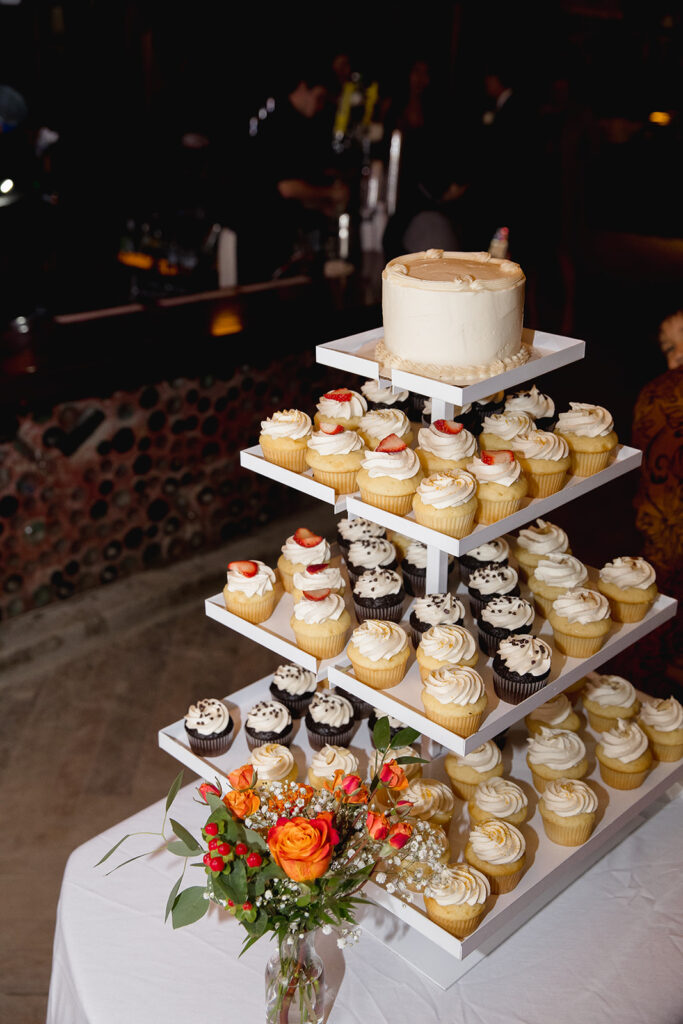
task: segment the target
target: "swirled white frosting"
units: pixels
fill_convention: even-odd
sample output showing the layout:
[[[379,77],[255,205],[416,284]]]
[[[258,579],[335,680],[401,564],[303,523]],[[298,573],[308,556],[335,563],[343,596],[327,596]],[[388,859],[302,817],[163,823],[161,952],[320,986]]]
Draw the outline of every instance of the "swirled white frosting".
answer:
[[[471,906],[477,906],[485,903],[490,894],[490,884],[486,876],[476,869],[463,863],[459,863],[442,869],[437,876],[432,878],[424,893],[441,906],[460,906],[464,904]]]
[[[483,606],[481,613],[481,619],[493,627],[506,629],[511,631],[532,625],[535,617],[534,609],[530,603],[520,597],[507,595],[501,595],[493,598]]]
[[[329,589],[334,590],[339,589],[343,591],[345,587],[345,582],[339,568],[331,566],[313,573],[309,572],[309,566],[302,572],[294,573],[293,578],[294,587],[299,590],[313,592],[317,590]]]
[[[377,721],[382,718],[387,718],[389,723],[390,729],[394,730],[398,730],[405,727],[403,722],[377,707],[373,707],[372,711]],[[397,756],[392,752],[391,757]]]
[[[229,591],[242,593],[248,596],[262,595],[272,590],[276,579],[275,572],[262,562],[258,560],[252,560],[257,567],[256,575],[249,577],[245,576],[235,569],[227,571],[227,587]]]
[[[440,661],[457,664],[465,660],[469,660],[476,654],[476,645],[472,634],[462,626],[450,624],[439,624],[431,627],[423,633],[420,647],[425,656]]]
[[[324,724],[337,728],[348,724],[354,717],[353,707],[349,701],[338,693],[327,691],[317,691],[309,705],[308,711],[313,721],[319,724]]]
[[[381,659],[389,659],[405,650],[408,645],[408,637],[402,627],[395,623],[376,619],[367,619],[352,632],[351,642],[357,651],[364,657],[373,662],[377,662]]]
[[[422,778],[411,781],[408,787],[402,793],[401,799],[408,801],[413,805],[410,810],[410,815],[428,820],[439,814],[452,814],[454,807],[454,796],[449,786],[437,780],[428,778]]]
[[[474,478],[468,472],[461,470],[448,470],[435,473],[424,479],[418,487],[417,492],[423,503],[438,509],[453,508],[464,504],[469,501],[475,496],[477,484]]]
[[[280,744],[272,743],[266,743],[254,749],[250,755],[250,761],[256,770],[260,781],[269,782],[282,781],[294,768],[294,756],[288,748]]]
[[[476,438],[465,428],[457,434],[451,434],[440,431],[433,422],[428,428],[421,428],[418,433],[418,447],[427,452],[444,459],[455,460],[472,457],[476,451]]]
[[[273,675],[273,682],[278,688],[292,696],[301,696],[315,692],[317,684],[315,674],[299,666],[293,665],[280,665]]]
[[[613,430],[614,426],[612,415],[603,407],[584,403],[570,402],[570,411],[559,414],[556,429],[558,433],[570,433],[578,436],[591,437],[606,436]]]
[[[536,430],[531,430],[527,432],[521,432],[511,441],[511,448],[516,454],[527,459],[537,459],[553,461],[559,461],[568,457],[569,453],[569,448],[566,440],[559,435],[551,432]]]
[[[456,754],[452,755],[455,759],[456,765],[470,768],[480,773],[486,773],[496,768],[501,762],[502,758],[500,750],[493,740],[489,740],[469,753],[462,755]]]
[[[294,440],[299,440],[310,434],[312,427],[311,418],[305,413],[295,409],[275,412],[272,416],[261,422],[261,432],[266,435],[277,439],[286,438]]]
[[[524,855],[526,848],[526,842],[522,833],[514,825],[496,819],[492,819],[474,827],[469,834],[469,842],[476,857],[481,860],[493,864],[503,864],[510,863],[519,859]]]
[[[350,401],[339,401],[322,396],[317,404],[317,409],[321,417],[339,420],[361,417],[367,410],[367,404],[365,398],[360,394],[350,389],[343,389],[349,391],[351,395]]]
[[[461,601],[450,592],[443,594],[432,594],[415,599],[412,610],[418,620],[431,626],[442,624],[456,624],[462,622],[466,611]]]
[[[394,570],[375,568],[363,572],[354,585],[353,589],[354,595],[363,598],[379,598],[391,595],[398,594],[402,586],[401,577]]]
[[[644,700],[640,711],[640,718],[648,726],[661,732],[669,732],[683,728],[683,706],[672,696],[666,699]]]
[[[552,770],[565,771],[579,764],[586,757],[586,749],[582,739],[576,733],[565,730],[550,729],[542,725],[538,733],[527,739],[528,749],[528,759],[531,764],[542,765]]]
[[[502,413],[489,415],[484,418],[482,426],[484,433],[491,434],[504,440],[510,441],[521,432],[532,429],[532,420],[526,413]]]
[[[391,386],[383,387],[378,380],[368,380],[361,387],[361,391],[368,402],[387,405],[403,402],[408,398],[409,392],[405,390],[394,391]]]
[[[597,810],[598,802],[596,794],[586,783],[580,780],[564,779],[548,780],[541,798],[546,808],[560,817],[569,817],[584,813],[593,813]]]
[[[527,797],[521,788],[515,783],[508,779],[498,776],[479,783],[474,794],[474,802],[481,810],[498,818],[505,818],[516,814],[525,809],[528,805]]]
[[[569,546],[568,536],[564,530],[542,519],[536,519],[536,525],[528,526],[520,530],[517,536],[517,542],[521,548],[533,554],[544,555],[550,553],[565,553]]]
[[[224,703],[218,699],[208,698],[199,701],[195,704],[190,705],[184,720],[186,726],[195,731],[201,736],[207,736],[221,733],[227,728],[230,718],[228,709]]]
[[[341,616],[345,609],[344,599],[338,594],[330,593],[327,597],[316,601],[304,598],[294,604],[294,616],[297,620],[311,624],[316,624],[331,620],[338,620]]]
[[[400,437],[407,433],[410,428],[410,423],[405,413],[397,409],[385,409],[381,410],[374,410],[367,413],[360,420],[359,429],[371,437],[380,440],[393,433]]]
[[[443,705],[452,704],[463,706],[476,703],[485,693],[484,683],[478,672],[466,666],[445,665],[430,673],[424,684],[424,688],[427,693]]]
[[[535,709],[530,712],[528,718],[542,722],[549,728],[559,727],[561,723],[572,713],[572,709],[570,701],[564,693],[560,693]]]
[[[474,475],[479,483],[495,483],[504,487],[511,486],[520,477],[521,471],[520,465],[516,459],[511,462],[487,464],[478,457],[474,457],[467,465],[467,470]]]
[[[404,560],[413,567],[419,569],[426,569],[427,565],[427,545],[418,541],[411,541],[405,551]]]
[[[483,595],[495,594],[504,595],[515,589],[518,583],[518,575],[516,570],[510,566],[492,566],[475,569],[469,576],[468,587],[470,591],[474,590]]]
[[[534,571],[534,576],[541,582],[553,587],[568,590],[583,586],[588,577],[586,567],[575,557],[565,553],[551,552],[540,559]]]
[[[623,589],[631,588],[646,589],[655,583],[656,578],[655,569],[644,559],[640,557],[623,556],[615,559],[605,564],[600,571],[600,579],[607,583]]]
[[[497,655],[504,663],[509,671],[514,672],[522,676],[528,674],[534,677],[543,676],[549,672],[552,658],[552,651],[548,644],[543,640],[528,634],[515,634],[500,641],[497,651]]]
[[[330,547],[325,539],[321,539],[319,543],[312,547],[306,547],[296,542],[293,535],[288,537],[281,549],[284,558],[295,565],[303,565],[320,564],[329,562],[331,558],[331,552]]]
[[[321,778],[332,780],[339,769],[346,774],[355,774],[358,770],[358,759],[348,748],[327,744],[314,754],[311,760],[310,769],[313,774]]]
[[[351,542],[348,550],[347,563],[352,566],[367,569],[387,566],[396,561],[396,549],[391,542],[383,538],[368,538]]]
[[[538,391],[537,387],[534,383],[530,389],[518,391],[506,397],[505,406],[505,412],[524,412],[534,420],[553,416],[555,411],[554,401],[548,396]]]
[[[371,478],[375,479],[380,477],[387,476],[395,479],[404,480],[414,477],[420,470],[420,462],[413,449],[407,448],[397,452],[368,451],[363,460],[362,468],[366,470]]]
[[[586,624],[592,622],[602,621],[609,618],[610,608],[607,598],[600,593],[583,588],[575,588],[564,593],[554,600],[552,606],[554,613],[571,623]]]
[[[282,704],[275,700],[259,702],[252,707],[247,716],[245,725],[256,732],[275,732],[282,733],[291,725],[292,719],[289,710]]]
[[[648,747],[648,738],[641,728],[635,721],[619,718],[614,727],[600,735],[599,743],[602,747],[603,753],[606,757],[628,763],[636,760],[644,754]]]
[[[508,558],[509,552],[509,546],[507,542],[504,538],[498,538],[480,545],[467,552],[467,557],[482,562],[501,562]]]
[[[624,678],[617,675],[591,673],[585,685],[584,696],[601,707],[631,707],[636,699],[636,691],[632,684]]]
[[[322,456],[345,455],[364,448],[364,443],[356,431],[352,430],[345,430],[339,433],[329,434],[322,431],[313,433],[308,439],[307,446]]]
[[[353,519],[346,517],[342,517],[337,524],[337,528],[341,537],[349,544],[354,541],[375,538],[384,538],[386,533],[385,527],[360,517]]]
[[[409,746],[392,748],[388,754],[384,757],[384,763],[391,759],[397,760],[403,757],[418,757],[420,756],[414,748]],[[382,751],[374,750],[368,754],[368,772],[371,779],[377,773],[380,763],[384,755]],[[418,763],[400,765],[409,780],[415,777],[421,769],[421,765]],[[393,719],[380,709],[373,709],[378,719],[384,717],[389,717],[390,727],[395,728],[391,723],[398,720]]]

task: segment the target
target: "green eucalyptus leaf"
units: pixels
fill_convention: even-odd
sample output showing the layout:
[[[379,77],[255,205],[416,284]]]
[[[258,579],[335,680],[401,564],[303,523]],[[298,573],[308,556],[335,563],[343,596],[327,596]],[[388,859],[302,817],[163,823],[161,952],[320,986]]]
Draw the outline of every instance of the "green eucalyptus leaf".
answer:
[[[411,727],[404,727],[403,729],[399,730],[391,740],[390,746],[394,749],[410,745],[421,735],[418,731]]]
[[[96,867],[100,865],[105,861],[129,838],[135,834],[127,834],[114,845],[93,867]]]
[[[198,849],[194,847],[190,848],[184,842],[177,840],[178,841],[173,841],[168,844],[167,849],[169,852],[177,856],[186,858],[197,855]]]
[[[174,833],[186,846],[192,850],[192,855],[202,852],[202,847],[186,828],[173,819],[169,819],[172,828]]]
[[[146,852],[132,857],[117,865],[114,868],[107,872],[107,876],[113,873],[120,868],[134,861],[143,857],[147,856],[154,851],[146,851]]]
[[[222,810],[226,810],[221,798],[215,794],[208,792],[206,794],[206,802],[212,811]]]
[[[173,781],[166,798],[165,811],[168,812],[182,784],[184,774],[184,770],[181,770]]]
[[[183,879],[184,875],[181,875],[173,887],[170,893],[167,901],[164,919],[165,923],[175,903],[178,892]]]
[[[389,747],[390,739],[390,726],[388,717],[381,717],[376,723],[373,730],[373,741],[376,748],[381,751],[385,751]]]
[[[233,864],[229,877],[229,884],[236,894],[235,902],[240,904],[247,901],[248,890],[245,864],[243,858],[238,858]]]
[[[199,920],[207,913],[210,901],[205,898],[205,886],[194,886],[180,892],[171,911],[173,927],[175,929],[189,925]]]
[[[269,849],[267,843],[261,835],[256,831],[245,826],[244,829],[245,840],[249,846],[263,853],[268,853]]]
[[[425,759],[418,757],[407,756],[403,756],[396,759],[396,763],[399,765],[407,764],[420,763],[424,764],[428,763]]]
[[[234,903],[238,903],[237,895],[227,879],[227,877],[223,872],[222,874],[213,878],[214,891],[219,898],[225,900],[230,900]]]
[[[234,820],[231,816],[228,816],[226,826],[225,834],[228,842],[232,843],[233,845],[240,841],[240,834],[241,830],[238,822]]]

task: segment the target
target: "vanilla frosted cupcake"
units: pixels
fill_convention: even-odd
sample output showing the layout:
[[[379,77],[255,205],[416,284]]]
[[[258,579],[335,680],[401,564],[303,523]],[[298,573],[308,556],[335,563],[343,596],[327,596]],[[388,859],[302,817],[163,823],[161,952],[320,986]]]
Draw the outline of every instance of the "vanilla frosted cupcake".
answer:
[[[413,498],[413,510],[418,523],[456,538],[461,538],[470,533],[473,527],[477,508],[477,484],[473,476],[464,470],[458,469],[438,472],[422,480]]]
[[[425,892],[425,908],[430,919],[449,933],[461,939],[473,933],[484,915],[491,890],[490,882],[482,872],[466,864],[459,863],[439,871],[430,881]]]
[[[513,545],[513,553],[517,561],[521,575],[526,579],[535,569],[540,559],[550,554],[558,554],[571,553],[569,542],[566,532],[560,528],[542,519],[537,519],[534,525],[527,526],[519,531]]]
[[[301,473],[305,471],[306,465],[305,457],[307,441],[313,431],[310,417],[305,413],[295,409],[275,412],[272,416],[261,422],[261,431],[259,442],[265,459],[284,468]]]
[[[606,467],[618,441],[611,414],[603,407],[584,403],[570,402],[570,411],[561,413],[554,431],[568,443],[571,459],[571,471],[573,475],[585,477],[595,474]]]
[[[463,665],[475,668],[478,660],[478,653],[474,638],[470,632],[462,626],[450,625],[438,625],[426,630],[417,649],[417,659],[421,677],[424,683],[430,673],[446,665]]]
[[[465,858],[468,863],[486,875],[489,880],[492,892],[498,894],[509,892],[519,883],[526,866],[526,842],[522,833],[514,826],[505,821],[490,819],[472,828],[465,849]]]
[[[472,824],[479,824],[491,819],[503,820],[517,827],[525,821],[528,811],[528,801],[526,795],[520,786],[508,779],[498,776],[480,783],[476,788],[473,796],[468,802],[468,813]]]
[[[419,647],[423,634],[432,626],[445,624],[452,625],[461,625],[465,615],[465,609],[460,599],[448,592],[441,594],[431,594],[416,598],[412,606],[409,622],[413,641],[415,648]]]
[[[487,451],[483,450],[480,457],[475,457],[466,467],[475,477],[479,485],[477,495],[479,504],[476,517],[478,522],[486,524],[496,522],[514,513],[520,508],[522,500],[528,491],[528,484],[521,472],[521,468],[512,451],[506,450]]]
[[[398,566],[396,549],[392,542],[384,538],[367,538],[351,542],[346,556],[347,570],[353,584],[367,571],[375,569],[386,569],[395,570]]]
[[[586,658],[596,653],[602,647],[613,624],[610,614],[610,606],[604,594],[583,588],[577,588],[568,591],[554,600],[548,618],[552,628],[556,647],[563,653],[576,658]]]
[[[281,549],[282,553],[278,560],[277,566],[285,589],[290,594],[294,588],[293,578],[295,573],[304,571],[308,565],[318,565],[331,562],[331,548],[325,539],[304,527],[300,527],[286,541]]]
[[[452,420],[444,420],[440,419],[419,430],[416,452],[424,471],[427,475],[446,470],[465,469],[468,461],[476,454],[477,446],[475,436],[462,425]]]
[[[483,608],[495,598],[502,596],[519,596],[520,591],[517,571],[510,566],[495,566],[497,567],[477,569],[470,574],[468,582],[468,590],[471,610],[474,617],[478,618],[481,614]]]
[[[270,617],[275,608],[277,597],[275,572],[259,560],[232,561],[228,566],[227,581],[223,593],[226,610],[255,624],[265,621]]]
[[[293,581],[292,597],[295,602],[312,595],[318,596],[322,590],[341,595],[345,592],[346,584],[339,568],[327,563],[323,563],[319,565],[314,564],[307,566],[303,571],[294,573],[292,583]]]
[[[529,713],[524,720],[530,734],[535,735],[544,727],[552,729],[559,729],[565,731],[578,732],[581,724],[580,718],[573,710],[571,703],[564,693],[560,693]]]
[[[617,621],[628,623],[642,620],[651,607],[657,595],[656,576],[654,569],[645,559],[638,557],[620,557],[606,563],[600,571],[598,582],[598,588],[609,600],[613,618]]]
[[[590,673],[586,680],[583,693],[583,705],[588,717],[591,728],[598,732],[603,732],[613,727],[618,719],[636,719],[640,706],[635,689],[629,681],[617,675]]]
[[[358,430],[360,436],[369,450],[375,450],[381,441],[386,437],[393,434],[399,437],[408,447],[413,439],[413,435],[409,420],[405,413],[398,409],[384,409],[367,412],[361,419]]]
[[[412,781],[407,788],[401,792],[399,804],[407,802],[411,804],[408,813],[408,818],[417,818],[447,829],[453,816],[455,804],[453,794],[447,785],[435,779],[427,778],[420,778]]]
[[[345,559],[351,543],[358,540],[381,539],[386,537],[386,528],[361,517],[351,518],[344,516],[337,521],[337,541]]]
[[[516,435],[511,442],[511,447],[515,454],[527,479],[530,496],[540,498],[554,494],[563,487],[571,464],[568,443],[559,435],[551,432],[531,430]]]
[[[487,704],[486,692],[482,678],[475,670],[466,666],[446,665],[428,674],[421,695],[426,715],[432,721],[462,737],[470,736],[477,731],[481,723]]]
[[[496,693],[502,700],[516,705],[543,687],[549,678],[552,661],[552,650],[545,641],[530,634],[513,634],[500,642],[492,663],[494,688]]]
[[[539,792],[543,792],[548,782],[561,778],[578,779],[582,778],[588,773],[588,764],[585,745],[577,733],[564,730],[550,729],[542,725],[539,731],[528,738],[527,763],[531,770],[534,785]]]
[[[503,768],[501,752],[493,740],[489,740],[468,754],[462,755],[451,753],[445,757],[445,768],[454,791],[463,800],[473,799],[477,787],[480,783],[503,775]]]
[[[368,380],[361,387],[361,391],[367,403],[368,410],[397,409],[407,414],[410,400],[410,393],[406,390],[396,390],[391,386],[384,386],[377,380]]]
[[[296,642],[299,648],[319,659],[326,659],[340,654],[344,647],[348,630],[351,626],[351,619],[345,607],[343,598],[337,594],[330,593],[324,597],[313,600],[305,598],[295,604],[293,614],[290,620],[290,625],[295,634]]]
[[[471,573],[480,568],[494,568],[508,565],[509,547],[507,541],[502,537],[484,543],[459,556],[460,577],[463,583],[468,584]]]
[[[378,690],[384,689],[398,684],[405,674],[410,651],[407,634],[399,625],[391,621],[368,619],[353,631],[347,650],[347,655],[352,664],[357,679]]]
[[[534,383],[530,389],[520,390],[506,397],[505,408],[505,413],[524,413],[529,416],[539,430],[551,430],[555,420],[555,403],[551,397],[540,392]]]
[[[360,624],[367,619],[380,619],[396,622],[401,622],[405,592],[400,575],[391,569],[374,568],[363,572],[356,580],[353,586],[354,605],[357,618]]]
[[[553,602],[564,593],[584,586],[589,578],[586,567],[574,556],[564,553],[550,553],[542,557],[538,562],[534,571],[528,579],[528,585],[540,613],[546,617],[550,614]]]
[[[596,794],[587,783],[576,779],[562,778],[548,782],[539,801],[539,809],[546,834],[551,841],[559,845],[577,847],[586,842],[594,828],[598,803]]]
[[[333,781],[337,771],[342,771],[345,775],[358,773],[358,760],[354,754],[346,748],[330,744],[326,744],[313,755],[308,771],[308,782],[315,789],[320,790],[325,787],[325,783]]]
[[[639,724],[649,739],[654,757],[659,761],[673,762],[683,757],[683,706],[672,696],[666,699],[644,700],[641,707]]]
[[[352,703],[336,691],[322,690],[315,694],[306,713],[305,722],[310,745],[316,750],[320,750],[327,744],[347,748],[350,743],[355,723],[355,715]]]
[[[442,828],[427,821],[417,819],[411,822],[412,832],[408,841],[401,851],[400,870],[401,881],[413,892],[423,893],[428,885],[450,861],[450,845],[447,836]],[[388,873],[395,869],[391,858],[385,863]],[[380,794],[385,791],[379,790]]]
[[[296,665],[288,664],[279,666],[274,673],[270,688],[273,698],[288,709],[293,717],[300,717],[304,713],[317,689],[316,677],[314,673]]]
[[[477,622],[480,648],[486,656],[495,657],[501,641],[514,635],[529,634],[535,618],[535,611],[531,604],[519,596],[509,595],[494,596],[482,606]]]
[[[354,430],[358,428],[361,418],[367,411],[367,403],[364,397],[357,392],[341,387],[326,393],[319,400],[314,420],[316,429],[320,429],[323,424],[332,425],[339,425],[346,429]]]
[[[643,783],[652,765],[652,754],[648,745],[648,737],[635,721],[622,719],[618,719],[614,727],[602,733],[596,748],[596,754],[602,779],[608,786],[621,790],[629,790],[637,788]]]
[[[506,412],[485,416],[482,425],[482,432],[479,438],[479,443],[482,450],[492,451],[504,449],[509,450],[515,450],[511,442],[520,434],[533,429],[532,419],[525,413]]]
[[[422,479],[423,474],[418,457],[412,449],[408,448],[402,440],[392,434],[382,440],[374,451],[366,453],[358,474],[358,485],[363,501],[398,515],[407,515],[412,507],[413,497]]]
[[[309,437],[304,455],[305,464],[311,468],[314,479],[321,484],[331,487],[339,494],[353,493],[357,488],[357,474],[365,455],[365,446],[360,436],[354,430],[346,430],[339,425],[330,426],[324,425],[322,429]]]
[[[273,782],[287,783],[297,781],[297,767],[292,753],[287,747],[280,744],[271,742],[254,748],[249,757],[250,762],[256,770],[257,776],[256,789]]]

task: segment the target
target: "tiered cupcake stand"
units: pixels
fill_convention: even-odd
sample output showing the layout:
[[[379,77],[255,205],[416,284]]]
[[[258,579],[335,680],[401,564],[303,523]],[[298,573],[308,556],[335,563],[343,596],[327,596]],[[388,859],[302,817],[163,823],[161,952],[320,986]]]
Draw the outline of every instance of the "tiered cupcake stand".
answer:
[[[671,786],[683,776],[683,763],[656,763],[643,785],[634,791],[610,790],[601,782],[597,766],[590,776],[599,799],[598,824],[588,841],[578,848],[558,847],[545,837],[525,756],[524,727],[516,728],[530,711],[628,647],[675,615],[677,601],[660,594],[642,622],[617,625],[600,651],[587,659],[569,658],[555,649],[549,623],[538,616],[532,631],[549,642],[554,652],[548,685],[515,707],[500,700],[493,689],[490,661],[482,655],[477,668],[486,683],[489,705],[479,732],[464,739],[430,721],[422,712],[420,674],[413,656],[403,682],[387,691],[376,691],[356,679],[345,655],[321,662],[297,647],[289,622],[292,612],[292,597],[285,593],[268,621],[256,626],[226,611],[221,593],[206,600],[206,613],[215,620],[339,686],[418,730],[422,736],[422,753],[431,760],[423,774],[447,781],[443,766],[443,750],[465,754],[507,729],[511,729],[503,751],[505,774],[520,782],[529,798],[529,817],[525,826],[530,865],[514,891],[498,898],[473,935],[459,941],[428,919],[420,895],[409,905],[379,885],[371,882],[367,892],[379,907],[364,914],[363,926],[442,988],[450,986],[652,813]],[[335,511],[366,518],[428,545],[427,592],[444,592],[448,588],[448,560],[515,529],[640,466],[642,452],[619,444],[607,468],[588,478],[571,478],[562,490],[547,498],[525,500],[519,512],[493,525],[481,526],[459,541],[417,524],[412,515],[400,517],[363,503],[357,495],[341,496],[314,481],[309,473],[297,474],[266,462],[258,445],[241,452],[242,466],[329,503]],[[584,358],[584,342],[525,330],[525,343],[532,346],[530,360],[510,372],[463,388],[394,370],[389,384],[432,398],[432,419],[451,418],[454,406],[461,406]],[[243,716],[257,700],[268,696],[269,676],[226,697],[237,732],[230,751],[216,759],[205,759],[193,753],[188,746],[182,719],[159,731],[159,745],[205,780],[223,779],[231,769],[247,760],[248,751],[241,726]],[[383,332],[379,329],[317,346],[317,361],[366,379],[380,379],[380,368],[374,357],[374,346]],[[312,754],[301,722],[293,746],[302,779]],[[462,850],[469,827],[456,810],[450,834],[453,851]],[[351,746],[362,759],[370,748],[370,735],[362,722]],[[592,763],[596,738],[587,729],[583,734]],[[477,630],[468,610],[465,624],[476,636]],[[353,619],[353,608],[349,587],[345,596]]]

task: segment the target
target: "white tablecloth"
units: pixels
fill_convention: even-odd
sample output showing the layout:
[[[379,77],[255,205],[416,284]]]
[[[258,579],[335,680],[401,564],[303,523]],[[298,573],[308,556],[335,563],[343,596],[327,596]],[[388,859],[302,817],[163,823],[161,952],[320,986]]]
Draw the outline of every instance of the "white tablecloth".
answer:
[[[367,933],[357,945],[341,954],[332,936],[322,938],[317,947],[326,962],[328,988],[334,1000],[329,1016],[330,1024],[432,1024],[679,1024],[683,1019],[683,875],[680,850],[683,833],[683,801],[680,796],[658,812],[447,991],[438,988]],[[179,932],[163,922],[164,904],[183,863],[166,852],[138,861],[105,878],[107,867],[155,845],[149,837],[130,841],[100,868],[92,867],[123,833],[160,828],[164,808],[160,802],[78,848],[67,863],[59,904],[47,1024],[185,1024],[193,1020],[209,1020],[218,1024],[262,1024],[264,1017],[264,965],[274,947],[264,938],[237,961],[243,932],[234,920],[212,908],[206,918]],[[201,810],[191,803],[192,789],[188,786],[179,796],[171,813],[185,824],[201,823]]]

